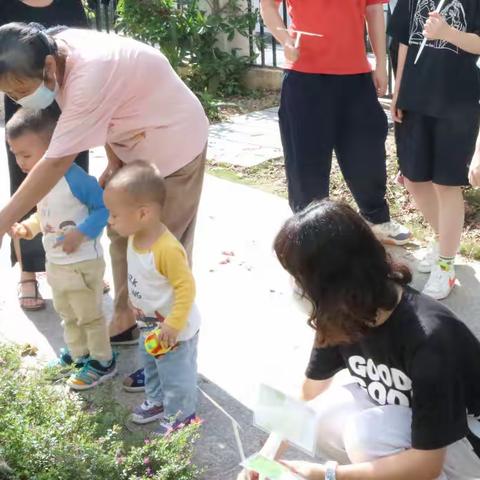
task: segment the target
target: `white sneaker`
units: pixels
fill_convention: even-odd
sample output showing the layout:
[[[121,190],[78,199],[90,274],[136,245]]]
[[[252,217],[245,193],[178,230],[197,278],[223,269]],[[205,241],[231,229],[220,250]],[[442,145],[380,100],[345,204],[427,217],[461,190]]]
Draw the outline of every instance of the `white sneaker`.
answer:
[[[400,224],[392,220],[391,221],[379,224],[370,224],[373,231],[376,236],[382,243],[392,245],[405,245],[410,241],[411,237],[411,232],[407,228]]]
[[[439,255],[439,245],[437,241],[432,241],[429,245],[425,254],[418,264],[417,267],[418,272],[423,273],[430,273],[432,270],[434,264],[438,261]]]
[[[432,267],[432,269],[429,278],[423,290],[423,293],[437,300],[445,299],[450,294],[454,287],[456,282],[455,270],[453,266],[449,271],[443,270],[437,262]]]

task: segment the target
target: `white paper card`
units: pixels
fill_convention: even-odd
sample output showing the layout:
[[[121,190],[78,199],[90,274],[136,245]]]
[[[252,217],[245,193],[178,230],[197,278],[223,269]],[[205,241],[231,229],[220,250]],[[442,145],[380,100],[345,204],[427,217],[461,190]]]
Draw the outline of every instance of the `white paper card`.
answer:
[[[307,403],[289,396],[265,384],[260,384],[258,392],[257,401],[254,410],[254,424],[258,427],[270,433],[274,433],[278,436],[291,443],[313,456],[316,450],[317,420],[315,412]]]

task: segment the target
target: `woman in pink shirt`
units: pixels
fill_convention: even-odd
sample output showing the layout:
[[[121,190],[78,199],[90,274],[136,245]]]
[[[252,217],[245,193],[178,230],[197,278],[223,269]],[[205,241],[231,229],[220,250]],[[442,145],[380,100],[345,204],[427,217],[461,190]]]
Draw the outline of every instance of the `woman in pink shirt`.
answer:
[[[167,198],[164,214],[165,223],[183,244],[191,257],[196,215],[202,187],[208,130],[208,121],[200,102],[177,75],[164,56],[156,49],[131,39],[85,30],[62,28],[46,32],[34,24],[11,23],[0,27],[0,90],[21,105],[34,109],[46,109],[55,99],[63,111],[46,155],[35,167],[7,205],[0,212],[0,238],[53,187],[68,169],[79,152],[104,145],[108,156],[108,165],[99,181],[104,182],[124,164],[140,159],[154,163],[166,178]],[[113,343],[133,343],[136,339],[133,314],[128,306],[126,256],[126,241],[110,232],[115,291],[115,312],[111,331]]]

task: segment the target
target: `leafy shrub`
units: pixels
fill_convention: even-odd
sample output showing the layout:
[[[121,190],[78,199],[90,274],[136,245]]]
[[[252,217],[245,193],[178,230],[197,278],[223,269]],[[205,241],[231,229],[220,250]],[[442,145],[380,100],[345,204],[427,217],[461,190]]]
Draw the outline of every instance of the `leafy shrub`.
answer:
[[[253,29],[257,19],[257,12],[248,12],[241,8],[237,0],[229,0],[222,6],[215,0],[209,1],[209,13],[200,8],[198,0],[120,0],[117,7],[118,19],[117,28],[125,34],[161,49],[175,69],[198,96],[211,114],[215,113],[215,103],[212,99],[220,96],[242,94],[243,90],[241,79],[253,58],[248,55],[240,55],[237,50],[223,51],[219,46],[219,39],[225,38],[230,42],[237,35],[248,37]]]
[[[192,443],[196,435],[196,426],[188,427],[173,435],[169,439],[155,438],[145,441],[142,436],[129,433],[121,425],[125,412],[112,400],[111,391],[104,391],[104,397],[97,397],[93,404],[86,404],[79,396],[46,381],[44,371],[23,368],[19,348],[0,345],[0,373],[2,380],[0,396],[0,478],[19,480],[131,480],[192,480],[198,477],[198,472],[191,462]]]

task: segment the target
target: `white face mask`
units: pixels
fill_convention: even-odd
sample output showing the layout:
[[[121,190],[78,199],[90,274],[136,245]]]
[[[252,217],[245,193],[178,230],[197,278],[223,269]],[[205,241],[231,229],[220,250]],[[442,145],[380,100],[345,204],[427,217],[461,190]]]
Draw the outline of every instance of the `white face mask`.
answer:
[[[15,102],[23,107],[35,111],[42,110],[50,106],[54,101],[57,95],[59,89],[57,81],[55,79],[55,87],[53,91],[48,88],[43,81],[37,89],[31,94],[19,99]]]

